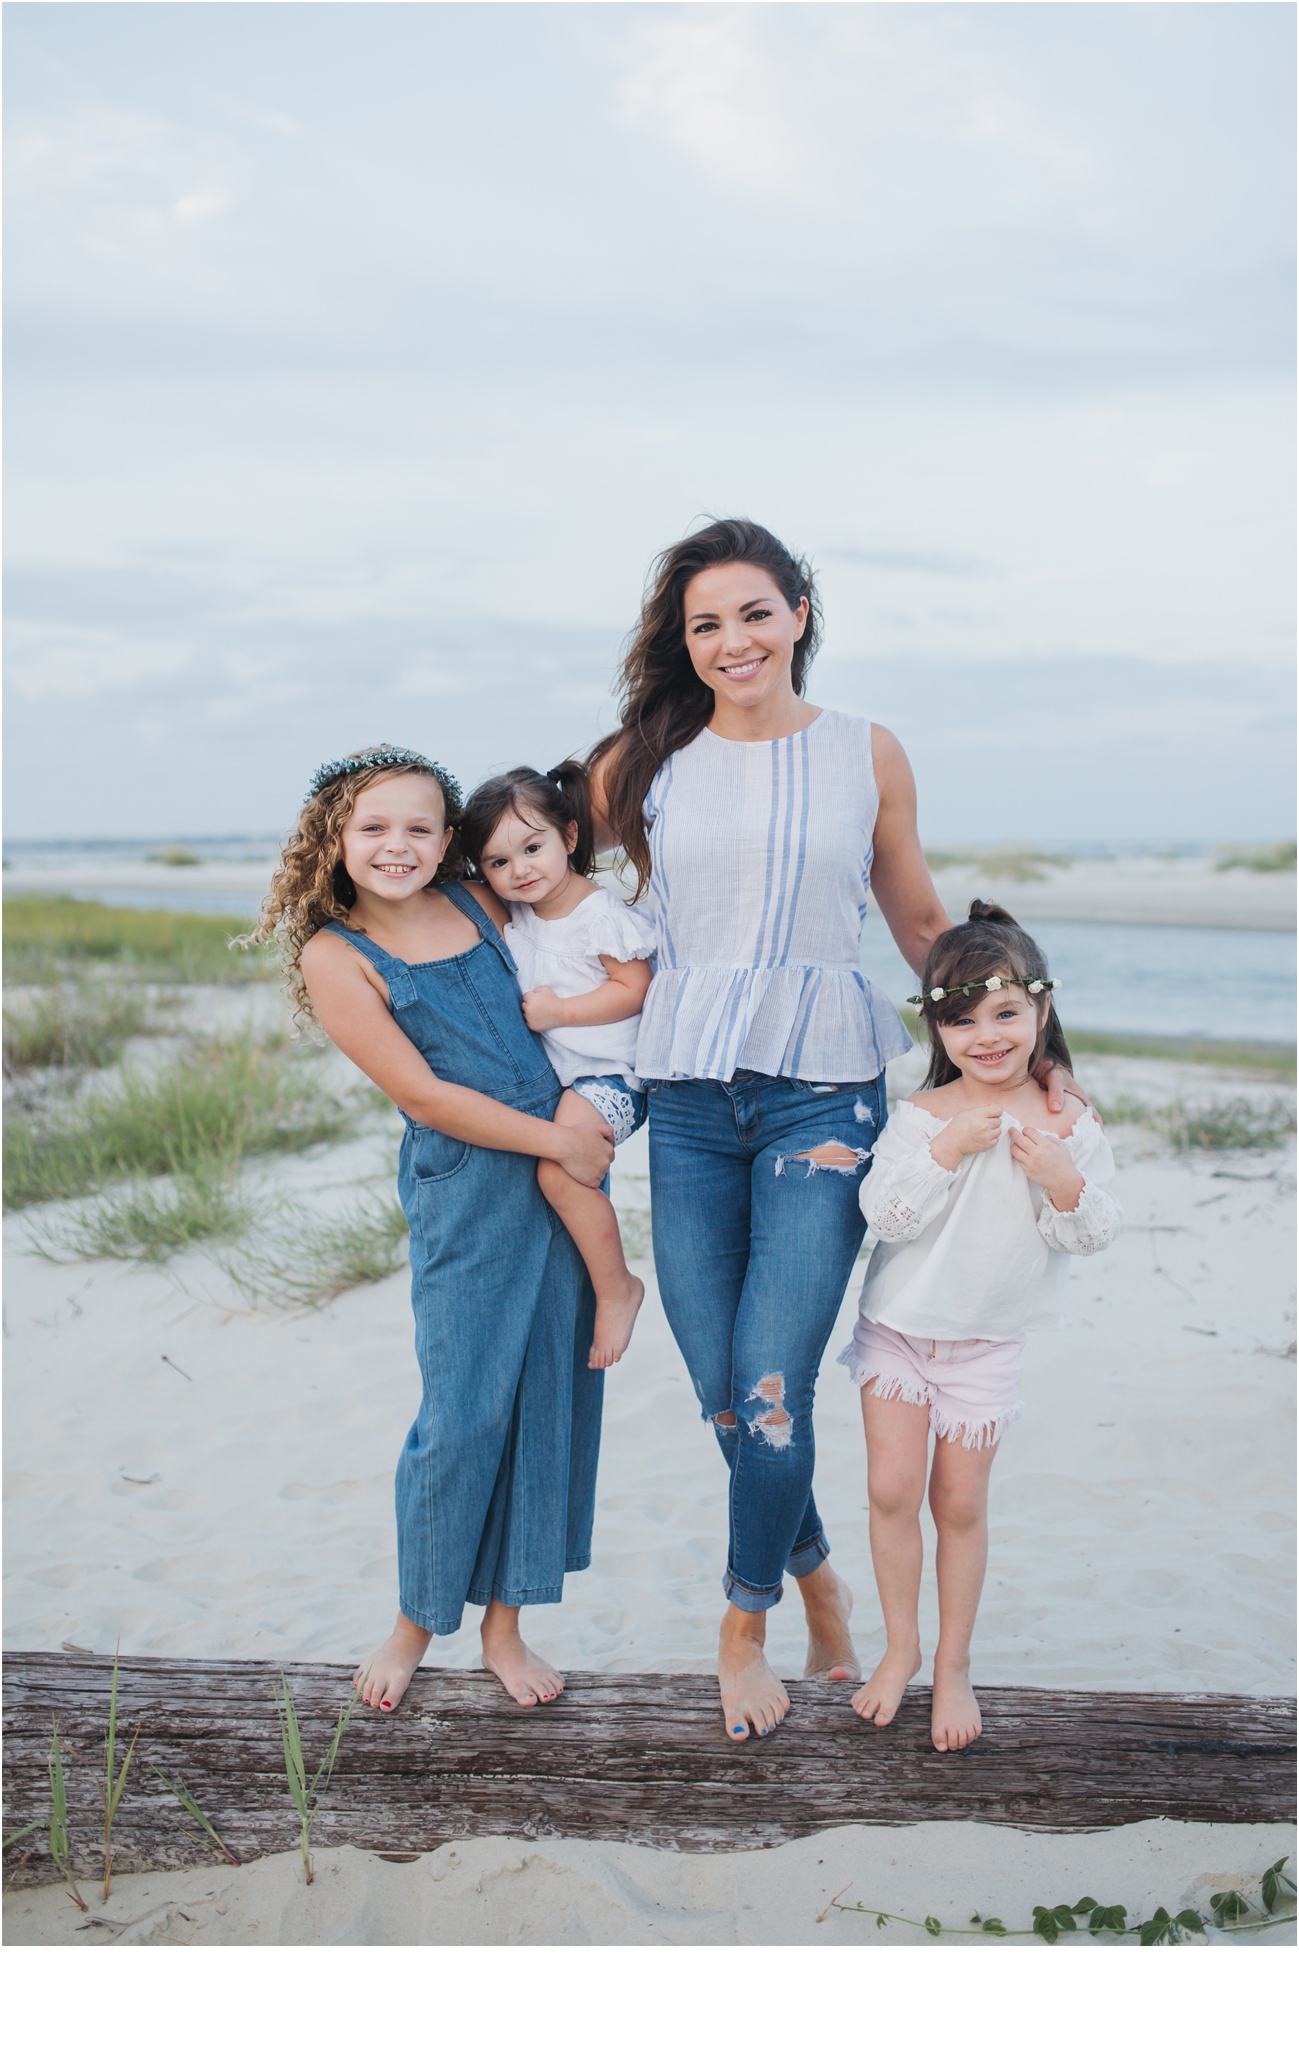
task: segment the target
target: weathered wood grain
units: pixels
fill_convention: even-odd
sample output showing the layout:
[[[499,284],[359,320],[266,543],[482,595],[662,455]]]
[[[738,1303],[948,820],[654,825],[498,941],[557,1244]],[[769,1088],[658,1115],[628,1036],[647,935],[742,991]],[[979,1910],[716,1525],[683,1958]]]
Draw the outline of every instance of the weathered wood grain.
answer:
[[[734,1746],[722,1731],[713,1682],[696,1676],[571,1674],[564,1697],[548,1709],[520,1710],[486,1674],[422,1669],[394,1717],[360,1711],[350,1724],[314,1839],[321,1845],[345,1842],[398,1857],[476,1834],[608,1838],[695,1851],[772,1846],[834,1825],[960,1819],[1055,1831],[1088,1831],[1161,1816],[1193,1821],[1276,1822],[1294,1815],[1295,1713],[1288,1701],[1227,1696],[980,1689],[986,1732],[969,1752],[941,1757],[929,1745],[927,1692],[910,1691],[894,1725],[878,1731],[851,1715],[846,1687],[794,1681],[790,1717],[771,1737]],[[141,1735],[116,1830],[118,1872],[211,1861],[211,1846],[188,1838],[189,1821],[150,1767],[185,1783],[235,1854],[244,1860],[294,1847],[297,1823],[286,1790],[274,1695],[280,1668],[272,1664],[131,1658],[119,1666],[119,1730]],[[23,1652],[4,1660],[5,1835],[49,1811],[47,1763],[52,1718],[85,1762],[67,1765],[75,1865],[92,1875],[97,1854],[98,1798],[86,1764],[99,1761],[107,1719],[111,1659]],[[323,1756],[351,1682],[347,1666],[286,1664],[310,1767]],[[15,1845],[6,1860],[16,1884],[52,1881],[44,1829]]]

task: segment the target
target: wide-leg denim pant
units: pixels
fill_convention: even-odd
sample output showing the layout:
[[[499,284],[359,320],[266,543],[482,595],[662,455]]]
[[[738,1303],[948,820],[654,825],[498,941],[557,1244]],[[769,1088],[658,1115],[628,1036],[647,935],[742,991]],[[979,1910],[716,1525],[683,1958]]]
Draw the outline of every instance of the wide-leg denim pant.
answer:
[[[758,1613],[781,1600],[783,1575],[812,1573],[830,1552],[811,1489],[814,1465],[813,1398],[819,1367],[865,1231],[857,1193],[888,1111],[883,1076],[864,1083],[812,1083],[739,1072],[731,1081],[651,1081],[649,1111],[653,1234],[658,1285],[670,1325],[730,1471],[730,1540],[724,1588],[733,1605]],[[800,1156],[827,1145],[846,1147],[853,1165],[827,1166]]]
[[[400,1457],[396,1479],[400,1607],[406,1618],[440,1636],[460,1627],[465,1602],[485,1607],[494,1597],[508,1606],[561,1601],[565,1573],[589,1566],[604,1375],[584,1367],[593,1327],[594,1298],[576,1247],[538,1189],[534,1157],[484,1149],[414,1126],[403,1145],[398,1187],[410,1226],[412,1297],[424,1396]],[[549,1116],[558,1097],[554,1081],[517,1105],[532,1114]]]

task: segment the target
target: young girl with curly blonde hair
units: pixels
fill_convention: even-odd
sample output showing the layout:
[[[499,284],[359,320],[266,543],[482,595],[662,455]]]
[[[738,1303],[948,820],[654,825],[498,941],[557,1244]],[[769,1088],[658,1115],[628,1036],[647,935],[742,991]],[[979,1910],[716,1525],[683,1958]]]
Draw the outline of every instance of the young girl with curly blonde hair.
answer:
[[[553,1700],[564,1688],[560,1674],[525,1645],[518,1628],[521,1606],[561,1600],[565,1572],[588,1566],[604,1376],[585,1370],[594,1310],[584,1268],[571,1239],[537,1186],[536,1161],[555,1160],[577,1183],[598,1188],[613,1156],[608,1126],[552,1122],[562,1089],[539,1038],[526,1025],[513,964],[500,932],[505,910],[485,884],[466,883],[455,831],[463,810],[459,788],[444,768],[411,750],[381,745],[328,764],[316,774],[252,938],[277,942],[296,1003],[398,1107],[405,1123],[397,1186],[410,1229],[412,1296],[423,1397],[396,1470],[400,1610],[390,1636],[355,1674],[364,1702],[387,1712],[398,1704],[433,1635],[457,1631],[466,1601],[483,1607],[482,1660],[522,1706]]]

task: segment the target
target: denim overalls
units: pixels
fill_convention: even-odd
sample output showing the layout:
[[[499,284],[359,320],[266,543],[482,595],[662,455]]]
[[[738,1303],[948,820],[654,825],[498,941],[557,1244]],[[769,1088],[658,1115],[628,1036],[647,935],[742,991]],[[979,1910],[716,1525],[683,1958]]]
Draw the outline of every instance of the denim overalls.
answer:
[[[588,1567],[604,1376],[585,1367],[593,1329],[593,1296],[576,1248],[537,1187],[535,1156],[475,1147],[405,1118],[397,1190],[410,1227],[412,1294],[423,1397],[396,1474],[400,1608],[409,1621],[440,1635],[459,1628],[465,1601],[484,1607],[493,1597],[510,1606],[561,1600],[564,1572]],[[524,1022],[514,968],[495,926],[466,888],[449,883],[443,893],[480,931],[481,942],[450,958],[411,965],[338,923],[328,927],[365,955],[387,982],[392,1015],[440,1080],[470,1088],[528,1114],[550,1120],[562,1090],[540,1042]]]

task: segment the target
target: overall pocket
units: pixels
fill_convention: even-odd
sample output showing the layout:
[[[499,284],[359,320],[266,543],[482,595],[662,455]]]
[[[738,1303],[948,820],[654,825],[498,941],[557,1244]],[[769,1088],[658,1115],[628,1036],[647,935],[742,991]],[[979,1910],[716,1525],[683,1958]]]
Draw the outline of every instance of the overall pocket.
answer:
[[[464,1168],[473,1148],[467,1141],[458,1140],[429,1127],[415,1126],[410,1131],[410,1146],[409,1167],[414,1184],[443,1182]]]

